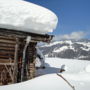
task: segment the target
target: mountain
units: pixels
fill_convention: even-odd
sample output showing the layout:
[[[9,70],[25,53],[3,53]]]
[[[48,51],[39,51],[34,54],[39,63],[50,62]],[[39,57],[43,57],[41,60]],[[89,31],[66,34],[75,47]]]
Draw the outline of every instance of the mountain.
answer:
[[[46,57],[57,57],[62,58],[75,59],[86,60],[90,60],[90,40],[86,39],[83,39],[79,40],[66,40],[56,41],[51,43],[47,45],[44,45],[39,47],[40,49]]]

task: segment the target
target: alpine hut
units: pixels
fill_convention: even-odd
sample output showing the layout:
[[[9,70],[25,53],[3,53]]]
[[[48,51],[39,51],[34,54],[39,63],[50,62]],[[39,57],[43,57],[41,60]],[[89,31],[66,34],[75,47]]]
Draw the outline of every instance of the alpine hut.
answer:
[[[38,42],[44,42],[48,43],[52,40],[53,36],[54,35],[49,35],[46,33],[51,32],[55,29],[55,28],[57,24],[57,17],[54,13],[47,9],[43,7],[33,4],[32,3],[21,0],[0,0],[0,84],[3,85],[8,85],[6,84],[21,82],[35,77],[35,66],[36,50],[36,46]]]

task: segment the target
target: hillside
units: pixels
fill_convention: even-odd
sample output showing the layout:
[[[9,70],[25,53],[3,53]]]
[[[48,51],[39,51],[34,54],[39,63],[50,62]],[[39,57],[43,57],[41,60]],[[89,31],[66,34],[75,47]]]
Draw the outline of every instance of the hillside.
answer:
[[[76,40],[65,40],[53,42],[48,45],[46,45],[40,46],[40,48],[45,56],[48,57],[57,57],[62,58],[75,59],[90,60],[90,40],[86,39],[81,39],[83,40],[74,41]]]

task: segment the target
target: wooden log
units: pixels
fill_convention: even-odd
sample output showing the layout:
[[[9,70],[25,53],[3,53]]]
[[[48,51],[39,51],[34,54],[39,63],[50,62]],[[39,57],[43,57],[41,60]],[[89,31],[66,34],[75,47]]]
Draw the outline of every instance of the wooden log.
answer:
[[[25,39],[27,36],[31,36],[32,37],[31,42],[34,41],[32,42],[37,42],[41,41],[49,43],[52,39],[53,37],[53,35],[41,34],[37,34],[28,32],[20,31],[12,30],[8,29],[0,28],[0,31],[3,33],[0,33],[1,36],[6,36],[10,38],[10,37],[15,38],[16,37]]]
[[[0,61],[0,68],[1,70],[1,65],[3,65],[14,66],[14,63],[9,63],[11,62],[6,63],[8,62],[2,63]]]
[[[15,47],[15,51],[14,64],[13,77],[13,83],[17,83],[17,79],[18,71],[18,50],[19,46],[18,42],[19,44],[19,40],[20,39],[16,38],[16,42],[17,42]]]
[[[5,36],[0,36],[0,39],[8,40],[12,41],[16,41],[16,39],[12,37],[8,37],[8,38]]]
[[[10,63],[10,61],[13,63],[14,60],[12,60],[12,61],[9,59],[1,59],[0,57],[0,63]]]
[[[7,43],[12,44],[16,44],[16,42],[15,41],[11,41],[2,39],[0,39],[0,43],[4,43],[9,44]]]
[[[35,70],[36,72],[35,68],[35,64],[36,52],[36,48],[35,48],[37,44],[38,43],[33,43],[31,42],[28,47],[27,54],[27,58],[29,62],[28,65],[28,67],[29,71],[28,69],[29,73],[28,79],[31,79],[35,77]]]
[[[15,50],[15,48],[7,47],[0,47],[0,49],[7,50]]]
[[[31,79],[35,77],[35,71],[36,73],[35,69],[36,71],[35,67],[35,63],[33,62],[34,63],[30,63],[29,71],[30,75],[29,74],[29,79]]]
[[[0,47],[4,47],[11,48],[15,48],[15,44],[11,44],[7,43],[9,44],[4,43],[0,43]]]
[[[0,59],[10,59],[8,58],[14,59],[14,56],[0,56]]]

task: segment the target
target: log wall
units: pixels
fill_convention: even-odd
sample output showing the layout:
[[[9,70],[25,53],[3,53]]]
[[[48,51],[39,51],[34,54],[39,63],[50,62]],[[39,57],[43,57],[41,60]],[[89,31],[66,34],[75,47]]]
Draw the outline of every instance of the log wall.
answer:
[[[31,42],[30,42],[28,47],[27,48],[25,58],[24,69],[23,67],[24,72],[23,77],[23,81],[34,78],[35,76],[35,62],[36,54],[36,50],[35,48],[38,42],[45,42],[49,43],[52,40],[53,36],[51,35],[46,35],[48,34],[43,35],[41,34],[37,34],[26,32],[19,31],[6,29],[0,28],[0,85],[5,85],[13,83],[21,82],[21,75],[23,60],[22,61],[23,55],[23,50],[26,43],[26,40],[27,36],[31,36]]]
[[[25,44],[26,43],[24,39],[18,38],[18,42],[17,40],[17,36],[16,38],[14,37],[8,37],[0,35],[0,84],[2,85],[6,85],[12,83],[20,82],[21,75],[20,75],[22,63],[23,51]],[[25,71],[27,71],[24,77],[26,79],[24,80],[30,79],[34,77],[35,77],[35,65],[34,61],[36,57],[36,50],[35,48],[37,43],[35,42],[30,42],[30,43],[27,49],[26,60],[26,68],[24,69],[28,69]],[[18,45],[18,48],[15,47]],[[17,52],[16,50],[17,48]]]

